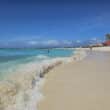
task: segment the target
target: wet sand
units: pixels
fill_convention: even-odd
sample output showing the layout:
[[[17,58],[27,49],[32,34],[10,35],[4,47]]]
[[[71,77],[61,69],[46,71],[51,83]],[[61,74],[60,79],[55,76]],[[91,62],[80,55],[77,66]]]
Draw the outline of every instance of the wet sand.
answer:
[[[45,76],[46,78],[45,84],[44,85],[42,89],[43,95],[44,95],[44,99],[40,102],[38,106],[38,110],[110,110],[110,52],[91,52],[90,55],[81,61],[68,63],[69,64],[63,64],[53,69]]]

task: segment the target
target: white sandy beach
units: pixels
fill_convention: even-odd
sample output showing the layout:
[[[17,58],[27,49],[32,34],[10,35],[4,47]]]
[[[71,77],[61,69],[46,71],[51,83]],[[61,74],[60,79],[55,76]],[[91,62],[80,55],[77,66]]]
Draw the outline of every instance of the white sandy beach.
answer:
[[[105,52],[110,52],[110,47],[96,47],[92,48],[93,51],[97,51],[100,52],[98,51]],[[76,50],[90,50],[90,48],[76,48]]]
[[[46,80],[42,90],[44,96],[43,100],[39,103],[38,108],[38,110],[110,110],[110,47],[104,47],[99,48],[92,49],[94,50],[98,50],[89,53],[88,57],[87,57],[81,61],[68,63],[67,64],[63,64],[53,69],[47,74],[46,75]]]

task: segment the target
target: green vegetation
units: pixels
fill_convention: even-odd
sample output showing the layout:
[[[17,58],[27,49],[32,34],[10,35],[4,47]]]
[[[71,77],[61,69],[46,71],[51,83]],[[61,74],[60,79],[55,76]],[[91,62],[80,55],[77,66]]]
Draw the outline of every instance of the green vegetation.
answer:
[[[110,33],[106,34],[105,38],[106,36],[106,40],[110,40],[110,34],[108,34]]]

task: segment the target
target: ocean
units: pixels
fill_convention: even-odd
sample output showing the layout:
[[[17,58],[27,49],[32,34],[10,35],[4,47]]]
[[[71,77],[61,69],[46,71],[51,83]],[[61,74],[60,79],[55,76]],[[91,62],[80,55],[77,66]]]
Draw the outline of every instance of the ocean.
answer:
[[[30,49],[0,49],[0,110],[37,110],[36,106],[37,102],[41,99],[42,95],[40,91],[40,86],[42,85],[44,81],[43,74],[56,65],[60,64],[62,59],[68,58],[74,54],[74,50],[72,49]]]

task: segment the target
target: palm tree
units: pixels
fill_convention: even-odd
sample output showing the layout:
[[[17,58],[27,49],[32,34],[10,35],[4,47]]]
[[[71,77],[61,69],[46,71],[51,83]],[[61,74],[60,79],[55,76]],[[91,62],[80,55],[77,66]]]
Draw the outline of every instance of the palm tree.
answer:
[[[110,33],[106,34],[105,38],[106,36],[106,40],[110,40],[110,34],[108,34]]]

